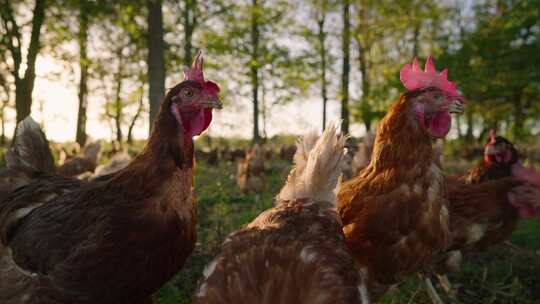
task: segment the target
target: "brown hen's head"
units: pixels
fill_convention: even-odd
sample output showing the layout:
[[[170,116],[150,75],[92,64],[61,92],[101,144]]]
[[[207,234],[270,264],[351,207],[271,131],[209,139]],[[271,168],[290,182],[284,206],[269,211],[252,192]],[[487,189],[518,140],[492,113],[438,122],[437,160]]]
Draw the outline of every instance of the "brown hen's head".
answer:
[[[166,99],[171,112],[187,140],[195,136],[199,135],[208,128],[212,119],[212,111],[214,108],[221,109],[223,105],[220,100],[218,95],[220,90],[217,84],[211,81],[205,81],[203,71],[203,57],[200,51],[190,68],[186,67],[184,71],[184,80],[179,84],[170,90]]]
[[[484,159],[487,163],[491,163],[499,165],[510,165],[515,164],[519,160],[519,156],[517,150],[511,142],[505,138],[501,136],[497,136],[494,130],[490,130],[489,137],[488,141],[484,149]]]
[[[447,80],[447,70],[436,72],[431,56],[427,59],[423,72],[420,68],[416,59],[414,60],[412,65],[409,64],[403,67],[400,73],[400,78],[407,90],[405,94],[406,99],[411,103],[412,110],[421,128],[434,138],[442,138],[446,136],[450,129],[451,125],[451,113],[462,113],[464,109],[465,100],[458,92],[455,83]]]

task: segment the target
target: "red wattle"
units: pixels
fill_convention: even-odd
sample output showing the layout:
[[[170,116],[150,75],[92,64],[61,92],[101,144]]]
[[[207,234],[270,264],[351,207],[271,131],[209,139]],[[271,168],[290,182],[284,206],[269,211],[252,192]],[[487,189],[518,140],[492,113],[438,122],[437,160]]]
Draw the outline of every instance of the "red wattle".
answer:
[[[450,114],[446,111],[442,112],[440,112],[436,114],[430,119],[429,124],[429,129],[432,135],[439,138],[445,137],[448,133],[450,129],[451,125],[451,118]]]

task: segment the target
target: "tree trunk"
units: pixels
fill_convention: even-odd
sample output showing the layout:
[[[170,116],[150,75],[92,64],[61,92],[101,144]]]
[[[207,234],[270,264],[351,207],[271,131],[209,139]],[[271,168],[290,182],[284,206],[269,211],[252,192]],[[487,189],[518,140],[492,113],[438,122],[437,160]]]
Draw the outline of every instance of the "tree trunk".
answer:
[[[325,44],[326,38],[326,34],[324,30],[325,21],[326,17],[326,13],[321,11],[321,16],[318,21],[318,35],[320,51],[319,56],[320,54],[321,66],[321,84],[322,110],[322,130],[324,131],[326,126],[327,116],[327,90],[326,69],[327,71],[326,62],[326,57],[327,57]]]
[[[417,58],[418,56],[419,50],[418,52],[419,46],[419,42],[420,28],[420,24],[415,24],[414,28],[413,37],[413,48],[412,52],[413,58]]]
[[[349,13],[350,1],[348,0],[344,0],[343,7],[343,39],[342,43],[343,53],[342,85],[341,116],[342,120],[341,131],[344,133],[349,133],[349,82],[350,60],[350,23],[349,19],[350,11]]]
[[[362,94],[361,107],[362,111],[372,111],[368,103],[368,99],[370,95],[370,85],[371,85],[369,77],[369,70],[367,62],[366,53],[365,47],[361,43],[360,39],[357,39],[358,49],[359,51],[358,58],[360,66],[360,70],[362,75]],[[362,118],[363,118],[366,131],[370,131],[372,124],[372,117],[371,113],[362,113]]]
[[[76,136],[76,142],[82,147],[84,146],[87,138],[86,130],[87,112],[87,91],[88,69],[89,63],[87,55],[88,27],[88,15],[86,1],[81,1],[80,7],[78,40],[80,57],[79,58],[80,73],[79,92],[78,97],[79,101]]]
[[[148,12],[148,47],[149,51],[148,60],[149,97],[149,106],[150,130],[152,130],[153,123],[158,112],[165,93],[165,65],[163,41],[162,3],[161,5],[161,0],[147,0]]]
[[[251,32],[252,51],[251,58],[251,66],[250,68],[253,103],[253,142],[256,143],[260,142],[259,125],[258,91],[259,87],[259,74],[258,76],[259,68],[259,13],[260,15],[258,0],[252,0]]]
[[[142,91],[139,97],[138,106],[138,107],[136,112],[129,126],[127,136],[127,142],[130,144],[132,144],[133,140],[132,135],[135,124],[139,117],[142,112],[143,108],[143,97],[144,93]],[[143,85],[145,84],[140,84]]]
[[[116,132],[116,139],[118,143],[120,148],[122,147],[123,139],[123,135],[121,125],[122,127],[122,115],[123,117],[122,108],[123,106],[121,102],[121,97],[120,95],[123,82],[120,74],[116,81],[115,104],[115,112],[114,117]]]
[[[11,14],[12,32],[11,34],[18,36],[18,38],[14,36],[10,40],[14,64],[13,75],[15,79],[15,91],[16,113],[17,123],[24,119],[31,113],[32,99],[32,95],[35,79],[35,62],[40,49],[40,31],[45,18],[45,0],[36,0],[33,12],[32,25],[29,47],[28,48],[25,73],[22,79],[19,76],[19,69],[21,62],[21,54],[20,35],[19,28],[16,24],[12,12],[11,7],[8,8]],[[15,46],[12,41],[15,39],[19,39],[19,43]],[[10,6],[9,1],[5,5]]]
[[[472,143],[473,139],[473,127],[474,122],[473,119],[473,115],[471,111],[467,111],[466,113],[467,127],[466,135],[465,136],[466,142],[471,143]]]
[[[524,124],[525,116],[523,111],[522,98],[522,93],[520,89],[515,95],[513,104],[514,112],[514,121],[513,134],[514,140],[521,138],[525,135],[524,128]]]
[[[0,111],[0,133],[0,145],[4,145],[6,141],[5,132],[5,116],[4,111],[6,107],[6,103],[4,103],[1,108]]]
[[[192,39],[193,35],[196,25],[197,20],[196,19],[194,10],[195,10],[197,4],[197,0],[185,0],[185,5],[183,13],[183,18],[185,38],[184,45],[184,63],[186,66],[190,66],[193,60],[193,50]]]
[[[121,98],[121,93],[123,84],[124,70],[124,62],[123,51],[124,47],[119,47],[116,51],[116,55],[118,62],[118,67],[115,76],[115,93],[114,97],[115,99],[114,108],[114,112],[113,116],[116,132],[116,139],[120,148],[122,148],[123,144],[122,122],[123,116],[123,106]]]
[[[6,123],[5,110],[8,106],[10,102],[11,98],[11,91],[9,85],[7,81],[3,75],[0,75],[0,86],[4,91],[6,98],[6,99],[1,102],[0,115],[1,124],[0,126],[1,130],[0,137],[0,145],[4,145],[6,142],[6,138],[5,125]]]
[[[266,93],[266,89],[264,85],[264,79],[259,79],[261,80],[259,81],[263,83],[263,85],[261,85],[261,111],[262,125],[262,129],[263,143],[264,141],[265,143],[268,138],[267,129],[267,113],[266,98],[267,94]]]

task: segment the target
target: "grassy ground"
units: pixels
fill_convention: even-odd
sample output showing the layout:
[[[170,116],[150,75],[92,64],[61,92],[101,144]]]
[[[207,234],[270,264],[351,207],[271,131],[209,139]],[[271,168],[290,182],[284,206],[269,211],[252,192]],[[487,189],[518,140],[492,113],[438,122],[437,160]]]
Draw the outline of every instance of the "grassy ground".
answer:
[[[155,301],[160,304],[191,303],[190,299],[205,266],[218,251],[219,245],[228,233],[251,221],[259,212],[271,206],[273,198],[282,185],[290,166],[287,162],[273,161],[267,173],[267,187],[261,195],[241,193],[236,186],[234,177],[236,168],[234,163],[222,163],[214,167],[200,162],[197,167],[196,188],[199,205],[198,242],[196,251],[188,261],[182,272],[155,294]],[[446,303],[540,303],[540,228],[540,219],[522,221],[512,237],[512,242],[525,249],[515,249],[502,245],[485,254],[466,259],[462,272],[448,276],[455,290],[455,294],[447,295],[437,286],[439,292]],[[397,290],[384,297],[383,303],[431,303],[421,282],[416,278],[412,278],[399,286]],[[457,171],[454,167],[451,171]]]

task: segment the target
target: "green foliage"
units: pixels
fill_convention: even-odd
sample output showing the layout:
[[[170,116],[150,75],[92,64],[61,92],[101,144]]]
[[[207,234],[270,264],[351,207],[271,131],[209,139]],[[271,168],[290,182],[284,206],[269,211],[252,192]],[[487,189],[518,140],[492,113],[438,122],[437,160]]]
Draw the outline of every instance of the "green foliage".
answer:
[[[522,139],[538,124],[535,118],[539,114],[540,108],[536,102],[540,96],[540,75],[538,67],[540,63],[540,1],[499,1],[495,3],[489,2],[476,6],[474,15],[477,19],[473,28],[462,26],[458,31],[456,41],[449,37],[443,40],[447,47],[441,58],[443,65],[449,67],[451,78],[457,80],[466,97],[471,100],[469,111],[474,111],[476,117],[483,120],[484,125],[495,126],[500,125],[512,133],[514,139]],[[454,18],[464,18],[459,15]]]
[[[360,86],[362,91],[361,99],[353,107],[353,117],[358,121],[365,123],[368,128],[373,121],[379,120],[384,114],[390,102],[396,99],[398,92],[402,91],[398,76],[400,67],[413,57],[424,56],[435,51],[434,39],[442,30],[442,22],[448,14],[448,8],[439,2],[427,0],[389,1],[355,0],[353,4],[355,8],[354,28],[352,33],[357,49],[357,61],[361,76]]]
[[[312,76],[305,72],[309,71],[305,56],[291,47],[294,42],[294,35],[296,21],[293,15],[294,7],[287,1],[282,0],[252,1],[223,1],[226,8],[212,26],[201,32],[199,41],[217,62],[221,63],[218,70],[218,80],[225,88],[234,83],[234,91],[224,91],[226,101],[234,97],[235,103],[229,102],[228,107],[245,106],[240,102],[249,98],[254,103],[254,91],[258,91],[258,102],[261,113],[265,116],[265,109],[277,104],[281,104],[289,102],[300,96],[304,96],[311,83]],[[228,67],[224,74],[223,63]]]

